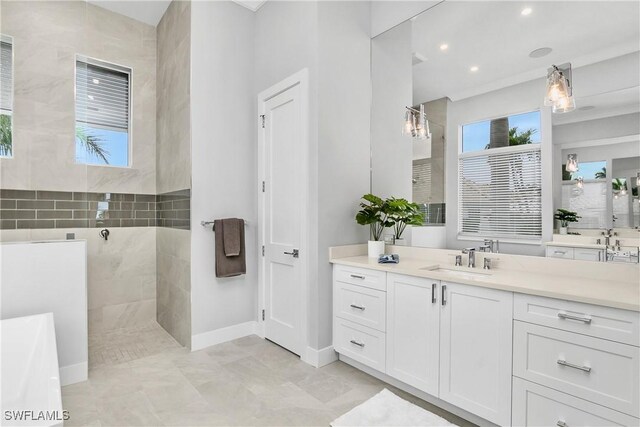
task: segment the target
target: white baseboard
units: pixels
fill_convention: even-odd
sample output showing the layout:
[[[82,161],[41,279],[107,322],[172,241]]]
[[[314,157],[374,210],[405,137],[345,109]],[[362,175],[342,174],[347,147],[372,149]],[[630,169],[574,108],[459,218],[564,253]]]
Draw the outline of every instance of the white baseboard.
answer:
[[[65,366],[59,368],[60,380],[61,386],[64,386],[80,382],[86,381],[88,378],[88,362],[82,362],[77,364]]]
[[[338,354],[334,351],[333,346],[329,346],[319,350],[314,349],[310,347],[307,347],[305,353],[301,358],[304,362],[309,364],[317,368],[327,365],[337,360],[338,360]]]
[[[202,333],[191,336],[191,351],[195,351],[218,344],[247,336],[256,334],[257,324],[256,320],[243,323]]]

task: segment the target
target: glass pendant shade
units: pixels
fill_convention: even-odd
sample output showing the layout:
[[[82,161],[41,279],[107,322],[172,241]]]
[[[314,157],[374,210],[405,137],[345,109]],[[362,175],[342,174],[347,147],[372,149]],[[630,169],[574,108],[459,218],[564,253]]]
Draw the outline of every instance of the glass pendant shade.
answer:
[[[583,177],[578,177],[576,181],[576,184],[577,188],[583,188],[584,184],[584,182]]]
[[[565,113],[575,110],[576,106],[575,100],[572,95],[572,91],[569,80],[558,67],[554,66],[553,67],[552,71],[548,73],[546,92],[543,105],[552,107],[552,113]],[[569,74],[571,71],[569,65]]]
[[[567,160],[565,168],[567,172],[576,172],[578,171],[578,167],[577,154],[570,154],[567,156]]]
[[[413,118],[413,114],[409,111],[407,111],[405,115],[405,119],[403,128],[402,133],[402,135],[408,136],[412,136],[412,135],[414,131]]]

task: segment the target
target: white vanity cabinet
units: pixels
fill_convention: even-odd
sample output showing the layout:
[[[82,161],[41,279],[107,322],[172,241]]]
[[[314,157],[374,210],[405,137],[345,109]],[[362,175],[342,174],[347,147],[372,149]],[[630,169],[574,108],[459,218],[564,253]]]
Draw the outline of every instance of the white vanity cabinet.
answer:
[[[386,373],[393,377],[437,397],[439,380],[440,300],[440,282],[433,280],[389,273],[387,277],[387,366]]]
[[[442,282],[440,329],[440,398],[499,425],[509,425],[511,421],[511,377],[512,355],[512,319],[513,293],[467,285]]]

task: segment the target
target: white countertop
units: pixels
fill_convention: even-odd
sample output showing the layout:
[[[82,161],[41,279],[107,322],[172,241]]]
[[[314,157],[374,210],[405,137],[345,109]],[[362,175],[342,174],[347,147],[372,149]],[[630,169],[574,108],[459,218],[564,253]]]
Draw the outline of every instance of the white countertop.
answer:
[[[546,274],[542,272],[519,271],[496,268],[487,271],[480,267],[472,269],[431,261],[427,258],[415,258],[401,257],[399,264],[379,264],[376,259],[369,258],[364,255],[330,259],[330,263],[370,269],[432,279],[521,293],[561,299],[635,311],[640,311],[640,283],[622,282],[613,277],[608,281],[596,280],[582,277],[564,276],[556,274]],[[454,275],[449,273],[428,270],[439,267],[463,272],[468,270],[477,273],[490,273],[474,276]]]

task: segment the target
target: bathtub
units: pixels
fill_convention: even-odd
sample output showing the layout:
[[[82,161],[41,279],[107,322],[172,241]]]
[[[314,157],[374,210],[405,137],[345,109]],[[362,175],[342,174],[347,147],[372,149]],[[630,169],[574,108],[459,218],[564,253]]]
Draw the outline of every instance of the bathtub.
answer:
[[[47,313],[37,315],[0,320],[0,337],[1,403],[0,426],[62,426],[66,415],[62,409],[61,390],[53,314]]]

